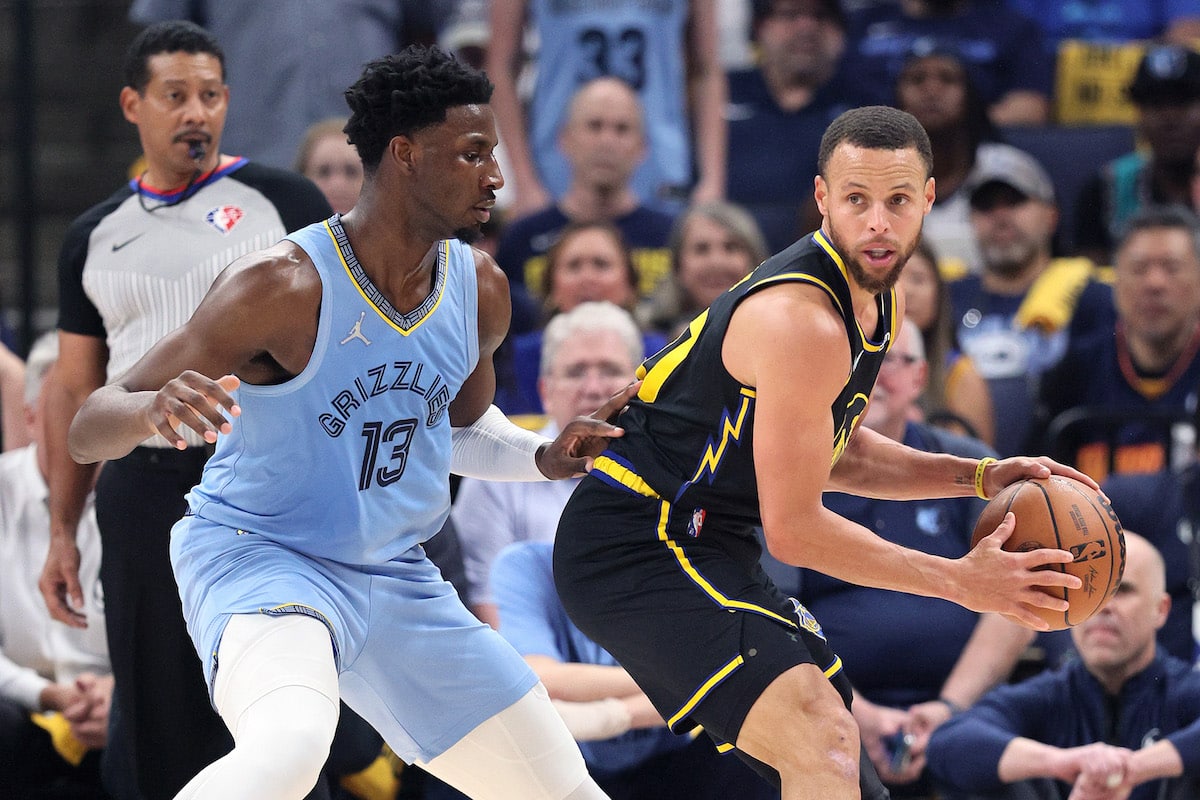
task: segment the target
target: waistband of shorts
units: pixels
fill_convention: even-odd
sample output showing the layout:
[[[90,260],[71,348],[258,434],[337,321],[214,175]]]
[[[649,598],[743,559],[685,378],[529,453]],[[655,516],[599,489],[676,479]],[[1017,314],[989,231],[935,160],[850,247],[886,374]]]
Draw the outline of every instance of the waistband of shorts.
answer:
[[[179,450],[172,448],[161,448],[140,446],[133,449],[130,453],[118,460],[123,463],[140,466],[144,465],[168,468],[202,468],[215,450],[215,446],[205,445]]]

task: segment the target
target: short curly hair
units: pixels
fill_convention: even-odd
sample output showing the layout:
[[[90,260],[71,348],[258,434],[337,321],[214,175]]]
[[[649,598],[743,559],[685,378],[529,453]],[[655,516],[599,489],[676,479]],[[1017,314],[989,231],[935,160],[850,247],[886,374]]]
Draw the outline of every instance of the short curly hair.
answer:
[[[415,45],[365,64],[361,77],[344,93],[352,114],[344,130],[362,160],[365,172],[371,173],[377,168],[389,141],[397,135],[411,135],[416,131],[445,121],[447,110],[457,106],[489,103],[494,88],[485,74],[457,61],[453,56],[438,48]]]

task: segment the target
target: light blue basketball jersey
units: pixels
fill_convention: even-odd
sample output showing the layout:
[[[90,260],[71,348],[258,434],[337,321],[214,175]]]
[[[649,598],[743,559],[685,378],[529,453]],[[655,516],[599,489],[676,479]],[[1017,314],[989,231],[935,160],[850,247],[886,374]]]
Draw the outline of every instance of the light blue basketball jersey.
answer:
[[[664,191],[685,190],[693,183],[689,122],[686,110],[685,34],[689,3],[685,0],[531,0],[528,13],[539,34],[538,72],[529,115],[530,147],[543,183],[556,198],[562,195],[568,185],[569,169],[556,140],[574,92],[587,81],[604,75],[622,79],[636,90],[643,106],[648,153],[634,176],[633,185],[642,202],[658,207],[670,206],[662,197]]]
[[[431,295],[407,315],[396,310],[366,276],[336,217],[307,227],[288,236],[308,253],[321,276],[322,298],[317,335],[310,361],[299,375],[275,387],[244,384],[234,393],[243,413],[233,421],[231,434],[221,436],[200,484],[188,495],[191,513],[219,524],[261,535],[306,555],[351,564],[382,564],[437,533],[448,514],[451,434],[447,408],[478,361],[477,296],[474,254],[469,246],[450,240],[440,242]]]

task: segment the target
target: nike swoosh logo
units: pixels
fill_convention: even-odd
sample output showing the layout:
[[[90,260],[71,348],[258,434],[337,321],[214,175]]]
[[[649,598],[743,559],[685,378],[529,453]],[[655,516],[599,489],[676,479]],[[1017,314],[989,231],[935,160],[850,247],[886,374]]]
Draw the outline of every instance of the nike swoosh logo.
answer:
[[[114,243],[112,246],[112,252],[116,252],[135,241],[145,234],[143,232],[123,242],[118,244]]]

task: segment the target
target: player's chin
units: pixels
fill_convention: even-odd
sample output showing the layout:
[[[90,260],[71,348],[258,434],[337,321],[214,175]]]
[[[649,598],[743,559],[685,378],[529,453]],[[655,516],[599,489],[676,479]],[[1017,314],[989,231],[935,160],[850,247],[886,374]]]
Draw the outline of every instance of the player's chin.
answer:
[[[454,231],[453,236],[456,239],[467,244],[472,244],[483,238],[481,228],[479,224],[462,227]]]

